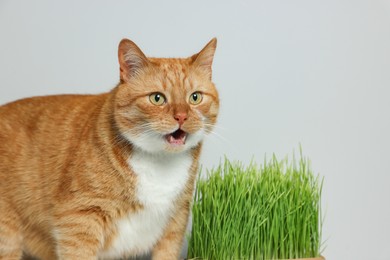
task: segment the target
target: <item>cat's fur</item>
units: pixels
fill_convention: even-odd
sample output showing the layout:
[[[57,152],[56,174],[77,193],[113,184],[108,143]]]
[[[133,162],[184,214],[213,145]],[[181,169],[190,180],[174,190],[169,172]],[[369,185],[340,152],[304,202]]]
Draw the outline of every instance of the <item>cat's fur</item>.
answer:
[[[124,39],[119,45],[120,82],[111,92],[98,95],[64,95],[28,98],[0,106],[0,259],[21,259],[23,253],[44,259],[114,259],[152,252],[153,259],[178,259],[187,223],[203,136],[211,130],[216,121],[219,105],[218,94],[211,80],[211,67],[216,46],[216,39],[211,40],[198,54],[183,59],[163,58],[147,58],[132,41]],[[152,104],[150,95],[157,92],[162,93],[167,101],[161,105]],[[189,103],[190,95],[195,92],[202,95],[204,99],[198,104]],[[177,130],[175,138],[171,134]]]

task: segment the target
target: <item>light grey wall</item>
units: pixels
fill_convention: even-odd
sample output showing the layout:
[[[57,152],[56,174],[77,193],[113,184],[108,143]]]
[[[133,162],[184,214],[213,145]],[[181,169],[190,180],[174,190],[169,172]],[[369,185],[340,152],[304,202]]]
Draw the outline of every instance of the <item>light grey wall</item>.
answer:
[[[220,136],[212,136],[207,139],[202,159],[203,164],[208,167],[216,164],[223,155],[249,162],[252,156],[259,161],[275,152],[279,157],[289,154],[301,144],[305,154],[311,158],[314,170],[325,177],[323,205],[326,212],[324,235],[327,246],[323,254],[329,259],[389,259],[388,249],[390,229],[390,159],[390,2],[385,0],[345,0],[195,1],[76,1],[34,1],[0,0],[0,103],[28,96],[61,93],[95,93],[107,91],[118,82],[117,45],[122,37],[132,38],[149,56],[186,56],[196,52],[213,36],[217,36],[219,41],[214,66],[214,79],[220,91],[222,107],[217,131]]]

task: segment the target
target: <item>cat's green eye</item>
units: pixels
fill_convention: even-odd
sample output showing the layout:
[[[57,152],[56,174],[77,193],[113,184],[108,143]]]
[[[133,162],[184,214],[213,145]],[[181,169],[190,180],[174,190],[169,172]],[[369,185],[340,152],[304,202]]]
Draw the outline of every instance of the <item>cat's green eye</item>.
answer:
[[[203,97],[201,93],[199,92],[195,92],[191,94],[190,97],[189,102],[194,105],[196,105],[200,103],[202,101]]]
[[[151,103],[157,106],[159,106],[163,105],[166,101],[166,99],[164,95],[160,93],[154,93],[149,96],[149,98]]]

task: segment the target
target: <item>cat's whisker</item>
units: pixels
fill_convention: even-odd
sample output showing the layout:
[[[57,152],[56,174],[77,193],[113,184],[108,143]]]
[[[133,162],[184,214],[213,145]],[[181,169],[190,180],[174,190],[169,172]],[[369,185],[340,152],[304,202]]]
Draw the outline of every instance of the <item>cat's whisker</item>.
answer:
[[[219,139],[228,143],[231,144],[231,142],[227,139],[221,135],[216,132],[212,131],[207,131],[208,134],[210,134],[210,136],[219,138]]]
[[[206,123],[204,123],[204,127],[206,128],[206,133],[213,137],[216,137],[223,141],[228,143],[231,144],[231,142],[222,135],[214,130],[213,130],[214,125]]]
[[[219,125],[217,124],[203,123],[206,125],[211,126],[216,129],[225,130],[227,130],[227,128]]]

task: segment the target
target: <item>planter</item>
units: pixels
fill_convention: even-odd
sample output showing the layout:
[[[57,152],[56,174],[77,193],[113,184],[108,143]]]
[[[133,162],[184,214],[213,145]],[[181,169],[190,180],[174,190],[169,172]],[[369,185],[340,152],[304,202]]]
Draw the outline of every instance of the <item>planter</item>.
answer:
[[[291,259],[282,259],[285,260],[324,260],[326,259],[322,256],[318,257],[312,258],[305,258]]]
[[[302,258],[286,259],[275,259],[278,260],[327,260],[322,256],[318,257],[312,258]],[[199,258],[193,258],[191,259],[183,259],[186,260],[203,260]]]

